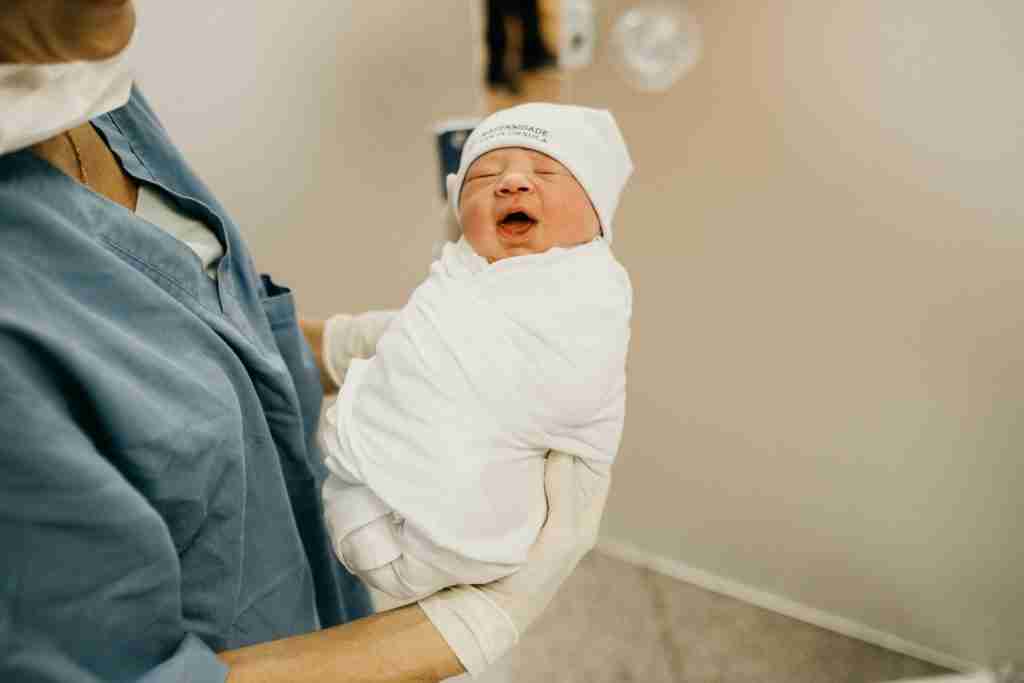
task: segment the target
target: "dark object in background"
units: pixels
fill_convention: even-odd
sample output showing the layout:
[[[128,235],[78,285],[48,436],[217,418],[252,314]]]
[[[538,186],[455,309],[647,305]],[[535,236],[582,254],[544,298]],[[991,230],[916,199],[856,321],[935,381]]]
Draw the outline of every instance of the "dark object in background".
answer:
[[[438,157],[440,165],[441,193],[442,198],[447,199],[446,176],[457,172],[461,158],[462,147],[475,126],[479,123],[479,119],[454,119],[437,124],[436,129]]]
[[[486,73],[486,82],[489,88],[506,90],[513,94],[518,94],[519,88],[517,74],[555,66],[557,62],[556,57],[546,46],[542,37],[538,0],[487,0],[486,26],[486,39],[488,50],[488,61]],[[518,55],[509,53],[508,21],[519,22],[522,36]]]

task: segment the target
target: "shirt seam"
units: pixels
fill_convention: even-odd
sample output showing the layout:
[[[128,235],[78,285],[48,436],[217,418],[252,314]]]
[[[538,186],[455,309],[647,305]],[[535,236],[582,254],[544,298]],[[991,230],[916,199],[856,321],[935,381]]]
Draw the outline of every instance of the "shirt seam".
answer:
[[[245,605],[237,613],[232,625],[240,630],[245,631],[242,627],[239,626],[238,621],[244,618],[248,613],[265,599],[280,590],[294,575],[304,573],[308,571],[308,563],[300,561],[284,570],[276,577],[271,581],[264,585],[258,593],[251,596]]]
[[[106,115],[124,140],[132,154],[149,175],[149,181],[162,189],[167,189],[157,180],[157,176],[149,166],[143,157],[136,149],[130,137],[125,131],[118,120],[119,112],[115,111]],[[204,207],[206,211],[223,223],[223,219],[204,202],[188,194],[188,199],[197,203]],[[235,303],[241,303],[230,293],[232,286],[230,282],[221,283],[218,289],[221,294],[227,294]],[[225,227],[224,253],[220,262],[231,256],[230,242],[227,238],[227,232]],[[242,333],[250,342],[254,340]]]
[[[148,262],[140,258],[112,238],[100,235],[99,239],[105,243],[112,249],[138,265],[142,269],[156,276],[170,285],[176,290],[185,295],[193,302],[202,309],[229,323],[244,339],[258,349],[262,349],[257,339],[252,337],[240,327],[231,323],[225,314],[208,306],[201,301],[194,291],[174,277]],[[229,293],[221,291],[222,295],[230,299],[241,307],[242,303]]]
[[[108,117],[117,129],[133,155],[141,166],[145,168],[151,179],[155,181],[156,176],[142,157],[135,148],[130,138],[126,133],[120,124],[115,113],[111,112]]]
[[[182,294],[187,295],[188,299],[193,302],[202,309],[219,317],[223,317],[221,313],[204,304],[192,290],[172,276],[135,255],[112,238],[105,236],[99,238],[112,249],[125,258],[137,264],[139,268],[155,276]],[[243,331],[238,330],[248,341],[252,341]]]

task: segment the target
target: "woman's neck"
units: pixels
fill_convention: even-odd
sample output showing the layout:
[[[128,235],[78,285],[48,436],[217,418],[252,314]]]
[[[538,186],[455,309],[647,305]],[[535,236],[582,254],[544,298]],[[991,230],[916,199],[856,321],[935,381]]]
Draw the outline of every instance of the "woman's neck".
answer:
[[[32,152],[65,174],[88,187],[93,191],[134,212],[137,203],[138,185],[133,178],[124,172],[114,155],[90,123],[85,123],[73,129],[38,143],[30,148]]]

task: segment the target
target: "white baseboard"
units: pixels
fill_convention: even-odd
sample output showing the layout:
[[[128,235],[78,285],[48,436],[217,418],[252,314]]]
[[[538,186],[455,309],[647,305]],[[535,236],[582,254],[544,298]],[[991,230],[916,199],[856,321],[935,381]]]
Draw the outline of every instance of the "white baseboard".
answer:
[[[640,566],[713,592],[725,595],[824,629],[960,672],[978,671],[983,667],[967,660],[917,644],[837,615],[831,614],[738,582],[641,549],[626,542],[602,536],[595,551],[634,565]]]

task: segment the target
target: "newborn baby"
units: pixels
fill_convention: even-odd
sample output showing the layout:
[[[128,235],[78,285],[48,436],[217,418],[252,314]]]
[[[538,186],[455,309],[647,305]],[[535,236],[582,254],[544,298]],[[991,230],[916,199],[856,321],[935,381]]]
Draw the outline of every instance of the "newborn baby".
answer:
[[[510,574],[520,568],[545,519],[544,456],[553,449],[580,457],[596,470],[609,467],[618,449],[624,420],[626,359],[632,298],[629,276],[610,251],[613,214],[633,166],[618,128],[608,111],[533,102],[499,112],[482,121],[465,142],[459,172],[447,177],[449,198],[463,228],[463,239],[446,245],[427,276],[382,335],[374,358],[352,361],[337,401],[327,410],[321,438],[330,475],[323,488],[325,512],[335,552],[347,568],[373,586],[403,600],[421,597],[453,584],[485,583]]]

